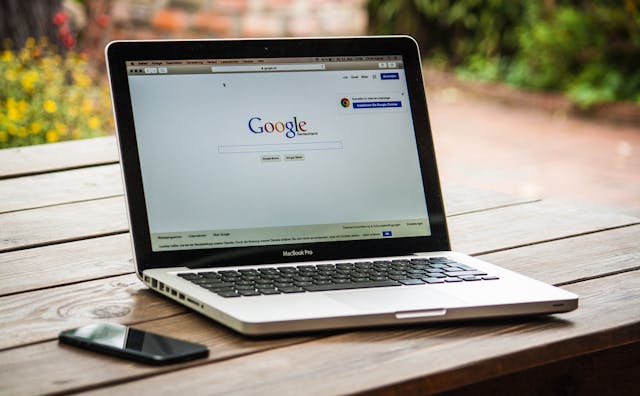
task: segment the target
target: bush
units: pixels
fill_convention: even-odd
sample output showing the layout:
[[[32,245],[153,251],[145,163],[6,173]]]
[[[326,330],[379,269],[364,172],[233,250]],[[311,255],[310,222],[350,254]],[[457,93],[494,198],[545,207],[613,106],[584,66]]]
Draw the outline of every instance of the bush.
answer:
[[[43,39],[38,42],[30,37],[22,49],[16,50],[6,47],[0,54],[0,148],[28,145],[99,136],[111,131],[114,125],[111,113],[111,107],[108,86],[93,73],[93,69],[85,56],[71,52],[61,55]]]
[[[619,1],[603,0],[564,0],[523,2],[506,0],[369,0],[371,30],[378,34],[404,33],[413,35],[419,41],[424,55],[431,60],[455,69],[461,76],[500,81],[527,88],[562,91],[583,108],[599,103],[620,100],[640,102],[640,13],[638,3],[632,0]]]

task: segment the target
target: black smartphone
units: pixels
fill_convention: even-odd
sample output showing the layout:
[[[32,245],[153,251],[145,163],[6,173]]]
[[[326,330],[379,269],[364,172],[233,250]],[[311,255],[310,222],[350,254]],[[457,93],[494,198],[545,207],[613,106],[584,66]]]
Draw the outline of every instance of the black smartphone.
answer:
[[[89,325],[75,329],[64,331],[59,334],[59,342],[91,350],[150,364],[169,364],[186,361],[208,356],[209,352],[206,346],[133,328],[118,324],[103,323]]]

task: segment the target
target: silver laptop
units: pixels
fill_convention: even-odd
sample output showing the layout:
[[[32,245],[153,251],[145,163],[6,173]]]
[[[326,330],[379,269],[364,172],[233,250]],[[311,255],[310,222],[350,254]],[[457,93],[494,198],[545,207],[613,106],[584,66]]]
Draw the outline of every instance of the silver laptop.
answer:
[[[577,308],[578,296],[477,259],[451,250],[437,171],[417,45],[409,36],[381,37],[174,41],[123,41],[110,43],[106,51],[137,274],[148,287],[243,334],[260,335],[330,329],[565,312]]]

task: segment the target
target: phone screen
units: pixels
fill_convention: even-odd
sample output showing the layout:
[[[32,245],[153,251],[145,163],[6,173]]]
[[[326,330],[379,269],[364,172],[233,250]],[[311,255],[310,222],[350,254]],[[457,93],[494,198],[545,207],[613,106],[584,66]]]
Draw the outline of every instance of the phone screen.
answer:
[[[75,329],[61,332],[59,338],[61,342],[85,348],[149,363],[170,363],[203,357],[208,355],[208,350],[206,346],[132,328],[122,325],[121,324],[94,324]]]

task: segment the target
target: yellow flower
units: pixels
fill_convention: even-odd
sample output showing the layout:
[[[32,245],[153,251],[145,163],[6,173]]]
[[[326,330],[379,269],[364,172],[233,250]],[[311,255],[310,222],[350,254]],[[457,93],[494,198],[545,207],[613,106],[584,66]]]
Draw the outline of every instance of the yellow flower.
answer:
[[[45,135],[45,140],[48,142],[55,142],[59,140],[59,138],[58,133],[54,130],[48,130]]]
[[[35,83],[39,80],[39,76],[37,72],[32,70],[24,74],[21,81],[22,86],[25,91],[29,92],[33,92]]]
[[[85,88],[90,86],[92,82],[90,78],[78,71],[77,71],[73,73],[74,80],[79,87]]]
[[[89,128],[94,129],[98,129],[100,126],[100,121],[98,117],[97,117],[94,116],[89,118],[88,123]]]
[[[86,115],[92,112],[93,110],[93,102],[90,100],[86,99],[82,101],[81,109],[82,113]]]
[[[62,123],[58,122],[56,122],[55,125],[55,129],[58,134],[63,135],[67,132],[68,129],[66,125]]]
[[[82,137],[82,133],[80,129],[78,128],[74,128],[72,132],[72,137],[75,139],[80,139]]]
[[[30,126],[31,133],[35,135],[42,131],[43,127],[41,123],[38,121],[34,121]]]
[[[24,127],[20,127],[18,130],[18,136],[23,138],[27,136],[28,134],[28,132],[26,128]]]
[[[6,142],[8,140],[8,136],[7,132],[3,131],[0,131],[0,142]]]
[[[31,49],[35,47],[36,43],[35,39],[32,37],[28,37],[25,42],[25,47]]]
[[[53,100],[47,99],[46,101],[45,99],[43,106],[46,112],[51,113],[53,113],[57,111],[57,104]]]
[[[21,100],[17,102],[17,106],[20,112],[23,113],[27,112],[28,108],[29,108],[29,104],[28,102],[24,100]]]
[[[4,50],[0,59],[3,61],[8,62],[12,61],[14,57],[13,52],[10,50]]]
[[[20,114],[17,108],[12,106],[13,107],[9,107],[7,112],[7,116],[10,121],[16,121],[20,118]]]

